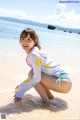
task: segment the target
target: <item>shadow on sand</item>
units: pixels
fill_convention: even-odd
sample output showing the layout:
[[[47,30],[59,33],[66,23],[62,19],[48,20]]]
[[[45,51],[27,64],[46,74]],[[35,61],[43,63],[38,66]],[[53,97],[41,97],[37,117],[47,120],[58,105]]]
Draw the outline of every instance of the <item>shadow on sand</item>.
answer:
[[[45,109],[50,111],[53,112],[58,112],[64,110],[66,110],[68,107],[66,101],[63,100],[63,99],[55,97],[51,103],[49,104],[43,103],[41,99],[39,99],[41,98],[37,96],[33,96],[28,94],[28,95],[24,97],[22,103],[17,104],[13,103],[10,103],[5,106],[0,107],[0,113],[6,113],[7,115],[12,114],[17,114],[15,113],[20,114],[23,112],[28,112],[32,111],[36,109],[41,110]]]

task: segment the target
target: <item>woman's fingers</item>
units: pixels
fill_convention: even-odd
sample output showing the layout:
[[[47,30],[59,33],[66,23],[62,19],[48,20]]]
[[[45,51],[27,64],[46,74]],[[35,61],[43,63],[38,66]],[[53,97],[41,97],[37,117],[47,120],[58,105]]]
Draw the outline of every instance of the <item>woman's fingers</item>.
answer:
[[[20,103],[22,99],[17,97],[15,97],[14,100],[14,102],[18,103],[19,101]]]
[[[19,85],[18,87],[17,85],[15,89],[18,89]]]
[[[16,93],[13,97],[14,97],[14,102],[18,102],[16,103],[21,102],[22,98],[16,97]]]

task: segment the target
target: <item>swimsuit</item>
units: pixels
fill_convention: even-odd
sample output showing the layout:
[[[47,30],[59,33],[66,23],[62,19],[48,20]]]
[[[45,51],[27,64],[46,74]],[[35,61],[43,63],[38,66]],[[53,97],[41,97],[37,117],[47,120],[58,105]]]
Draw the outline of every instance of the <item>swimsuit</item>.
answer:
[[[16,93],[16,97],[23,98],[24,93],[41,81],[41,72],[42,72],[46,74],[50,75],[56,78],[56,82],[59,82],[60,83],[62,79],[66,78],[70,78],[68,77],[68,73],[62,68],[60,64],[58,64],[50,58],[49,57],[47,54],[42,51],[37,48],[39,47],[34,47],[31,51],[29,55],[27,55],[26,61],[28,65],[32,68],[33,72],[33,78],[30,80],[29,78],[27,79],[18,86],[21,86],[21,89]]]

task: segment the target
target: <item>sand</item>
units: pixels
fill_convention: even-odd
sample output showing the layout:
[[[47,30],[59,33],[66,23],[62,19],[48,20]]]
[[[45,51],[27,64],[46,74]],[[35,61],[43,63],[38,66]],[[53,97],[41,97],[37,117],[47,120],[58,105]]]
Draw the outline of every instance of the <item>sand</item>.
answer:
[[[33,87],[32,89],[31,89],[27,92],[26,93],[21,104],[15,104],[13,101],[14,89],[18,83],[25,79],[30,68],[26,65],[26,63],[24,59],[24,55],[19,55],[17,56],[16,54],[12,55],[5,53],[7,54],[4,54],[0,53],[0,110],[1,116],[3,112],[4,113],[6,114],[6,119],[9,120],[80,120],[80,97],[79,93],[80,89],[80,81],[78,76],[80,76],[79,71],[78,69],[71,71],[72,81],[73,85],[71,90],[69,93],[65,94],[58,93],[53,91],[52,92],[55,98],[51,104],[47,104],[43,103],[40,97]],[[74,68],[75,68],[76,64],[75,65],[71,67]],[[66,65],[65,62],[64,64]]]

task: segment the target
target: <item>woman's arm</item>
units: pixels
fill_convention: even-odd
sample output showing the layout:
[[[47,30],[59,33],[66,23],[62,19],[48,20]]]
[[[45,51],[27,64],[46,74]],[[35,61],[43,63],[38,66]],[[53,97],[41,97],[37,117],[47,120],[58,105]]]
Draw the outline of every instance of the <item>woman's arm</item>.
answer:
[[[23,81],[22,86],[23,84],[25,85],[16,93],[16,97],[21,98],[23,98],[24,93],[28,90],[33,87],[38,83],[41,81],[41,65],[42,61],[41,58],[37,57],[37,56],[32,54],[30,57],[30,59],[32,66],[33,70],[33,74],[34,74],[32,79],[31,80],[29,79],[28,78],[26,84],[23,83],[26,83],[24,82]]]

